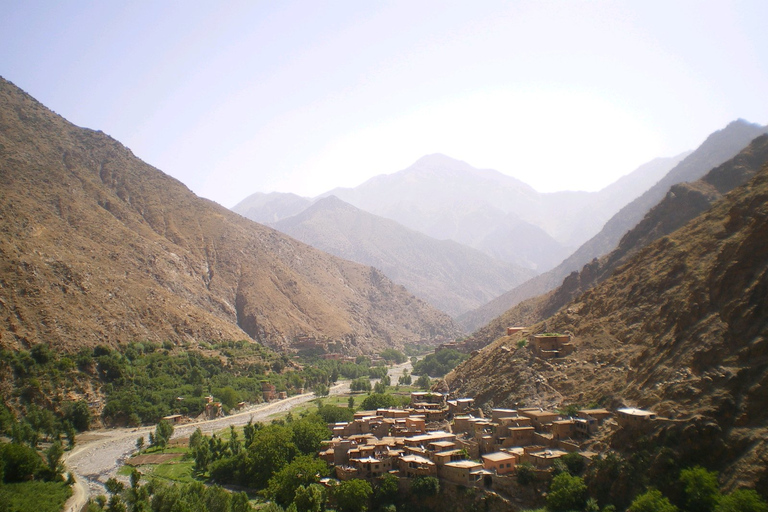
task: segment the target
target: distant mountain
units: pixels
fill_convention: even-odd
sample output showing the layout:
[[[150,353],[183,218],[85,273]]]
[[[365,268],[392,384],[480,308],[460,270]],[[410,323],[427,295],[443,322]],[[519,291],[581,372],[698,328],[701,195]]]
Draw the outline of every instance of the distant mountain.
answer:
[[[601,258],[594,260],[567,276],[561,285],[548,293],[526,300],[503,314],[475,334],[488,341],[497,337],[505,331],[507,325],[525,325],[539,322],[554,314],[568,303],[594,286],[607,279],[639,251],[659,239],[672,233],[707,210],[731,190],[744,185],[768,164],[768,135],[761,135],[732,159],[713,169],[702,178],[694,182],[673,185],[661,202],[649,211],[640,223],[623,236],[617,248]]]
[[[495,257],[542,272],[561,261],[576,247],[599,231],[605,221],[628,202],[641,194],[674,166],[678,159],[660,159],[644,166],[600,192],[563,192],[542,194],[517,179],[493,170],[475,168],[466,163],[439,154],[423,157],[407,169],[392,174],[377,176],[352,189],[335,189],[324,195],[334,195],[363,210],[388,218],[438,239],[450,239],[481,250]]]
[[[269,224],[300,213],[312,204],[313,200],[289,193],[280,193],[275,192],[267,194],[261,193],[254,193],[243,200],[232,208],[233,211],[251,220],[264,224]]]
[[[768,486],[768,410],[768,224],[768,137],[760,137],[735,158],[712,171],[699,183],[678,185],[622,241],[620,263],[608,277],[570,301],[544,321],[529,326],[532,332],[572,332],[575,352],[564,358],[543,361],[515,337],[500,336],[445,379],[456,396],[474,396],[477,403],[502,407],[531,406],[554,407],[595,402],[610,409],[629,405],[654,410],[661,419],[638,429],[611,428],[596,442],[614,452],[615,462],[608,470],[625,464],[633,470],[615,472],[601,488],[611,492],[604,498],[623,510],[641,486],[650,485],[665,491],[676,480],[682,467],[698,465],[721,471],[720,484],[728,490],[749,486],[764,494]],[[712,200],[716,201],[703,214],[695,215]],[[736,183],[748,181],[721,196]]]
[[[7,81],[0,79],[0,316],[0,347],[27,347],[41,342],[66,351],[104,343],[113,345],[139,340],[185,344],[205,340],[251,339],[276,347],[287,347],[301,334],[339,342],[353,352],[368,352],[387,347],[402,347],[407,341],[450,339],[459,332],[449,317],[420,300],[375,269],[329,255],[274,230],[248,220],[208,200],[198,198],[181,183],[136,158],[126,147],[102,133],[73,126]]]
[[[271,224],[277,229],[312,246],[340,257],[378,268],[388,277],[435,307],[452,315],[456,315],[475,308],[532,276],[532,271],[499,261],[479,251],[449,240],[437,240],[402,226],[396,222],[363,211],[333,196],[318,200],[300,214]]]
[[[582,246],[555,268],[534,278],[502,295],[485,305],[460,317],[459,322],[469,331],[475,330],[524,300],[544,294],[558,287],[571,272],[578,270],[595,258],[602,256],[615,248],[624,234],[640,222],[644,215],[666,195],[672,185],[683,182],[697,180],[710,170],[732,158],[755,138],[764,133],[768,132],[768,128],[749,123],[743,120],[736,120],[723,129],[712,134],[694,151],[687,156],[656,184],[623,208],[607,222],[601,231]]]

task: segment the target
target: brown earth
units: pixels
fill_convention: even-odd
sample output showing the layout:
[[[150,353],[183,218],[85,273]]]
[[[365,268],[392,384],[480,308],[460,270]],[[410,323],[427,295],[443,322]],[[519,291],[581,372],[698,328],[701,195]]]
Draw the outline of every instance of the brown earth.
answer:
[[[518,348],[519,337],[501,337],[453,371],[446,379],[454,392],[474,397],[489,406],[539,405],[548,407],[594,403],[611,408],[626,405],[650,408],[671,421],[660,421],[641,435],[618,431],[604,442],[609,446],[626,452],[643,446],[668,447],[675,456],[652,460],[651,464],[699,464],[722,471],[724,487],[731,489],[743,485],[768,490],[768,164],[758,174],[746,184],[733,190],[706,212],[670,234],[635,252],[606,279],[576,298],[545,321],[531,326],[532,332],[572,332],[575,336],[576,352],[569,357],[544,361],[533,356],[529,347]]]
[[[299,333],[344,342],[351,351],[370,351],[390,346],[402,347],[405,342],[452,337],[459,332],[452,321],[373,269],[333,257],[194,195],[181,183],[138,159],[125,147],[103,133],[73,126],[7,81],[0,79],[0,312],[0,347],[26,347],[43,342],[67,351],[103,343],[111,345],[144,340],[182,344],[189,341],[251,339],[277,347],[288,346]]]

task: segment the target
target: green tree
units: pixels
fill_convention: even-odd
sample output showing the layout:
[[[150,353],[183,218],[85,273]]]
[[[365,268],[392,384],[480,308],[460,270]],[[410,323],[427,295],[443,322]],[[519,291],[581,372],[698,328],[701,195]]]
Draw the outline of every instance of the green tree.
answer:
[[[265,488],[272,474],[279,471],[287,464],[292,461],[299,451],[293,440],[293,433],[290,427],[278,425],[269,425],[257,431],[254,436],[254,440],[248,448],[246,458],[245,473],[248,485],[258,488]]]
[[[421,375],[416,381],[414,385],[420,389],[422,389],[426,390],[430,388],[431,384],[431,380],[429,376],[425,374],[426,375]]]
[[[248,512],[253,510],[249,502],[248,495],[244,492],[239,492],[232,495],[232,499],[231,512]]]
[[[166,420],[161,420],[157,425],[155,431],[153,439],[154,439],[154,444],[164,450],[168,443],[173,433],[174,429],[172,425]]]
[[[143,436],[141,436],[137,438],[136,442],[136,446],[138,453],[139,451],[140,454],[144,447],[145,441]]]
[[[525,486],[531,484],[535,479],[535,472],[533,466],[528,462],[524,462],[516,466],[516,479],[519,484]]]
[[[377,480],[374,491],[374,495],[377,503],[391,503],[395,502],[399,492],[398,478],[396,476],[386,473]]]
[[[709,471],[700,466],[695,466],[682,470],[680,474],[680,481],[684,486],[686,509],[690,512],[712,512],[720,496],[716,472]]]
[[[356,479],[353,479],[340,482],[332,491],[340,512],[364,512],[368,509],[369,501],[373,492],[371,485],[367,481]]]
[[[403,353],[395,349],[390,348],[383,350],[380,354],[381,358],[391,363],[401,364],[405,362],[408,358]]]
[[[340,407],[333,405],[327,404],[321,406],[317,411],[317,413],[322,419],[324,423],[329,424],[329,423],[346,422],[352,421],[354,414],[354,409],[344,407]]]
[[[65,411],[65,419],[71,423],[74,428],[81,432],[88,430],[91,422],[91,414],[87,402],[83,400],[78,400],[80,401],[73,402],[68,405]]]
[[[580,453],[576,452],[570,452],[559,459],[564,463],[568,471],[571,475],[578,476],[585,470],[586,464],[584,457]]]
[[[437,495],[440,490],[440,484],[437,478],[429,476],[422,476],[414,478],[411,482],[410,491],[419,498],[423,498]]]
[[[293,504],[295,505],[297,512],[323,512],[326,499],[326,494],[324,489],[321,485],[313,483],[307,486],[301,485],[296,488]]]
[[[293,431],[293,438],[294,442],[301,453],[306,454],[313,454],[319,451],[323,440],[330,439],[331,433],[327,426],[327,424],[319,415],[313,414],[292,423],[291,428]]]
[[[363,401],[361,405],[362,410],[375,410],[381,408],[385,408],[396,407],[402,404],[400,402],[394,395],[382,393],[375,393],[366,397]]]
[[[61,460],[64,453],[64,450],[60,441],[56,440],[49,448],[45,453],[48,466],[48,470],[50,474],[50,478],[55,480],[59,478],[63,471],[63,465]]]
[[[768,505],[755,490],[749,489],[750,490],[740,489],[726,495],[722,496],[715,507],[715,512],[768,512]]]
[[[552,512],[566,512],[572,510],[582,510],[586,504],[587,496],[587,488],[582,478],[565,473],[562,473],[553,478],[546,501],[548,510]]]
[[[329,472],[328,466],[324,461],[313,456],[305,455],[301,455],[296,458],[274,474],[269,480],[266,493],[269,498],[284,507],[288,506],[294,499],[297,489],[301,486],[307,487],[314,483],[317,483],[321,477],[328,476]]]
[[[32,479],[44,468],[41,460],[36,451],[31,447],[13,442],[8,444],[0,444],[0,460],[4,460],[4,476],[5,482],[20,482]]]
[[[663,496],[661,492],[655,489],[651,489],[637,496],[632,502],[627,512],[677,512],[678,510],[667,498]]]
[[[353,392],[362,392],[371,391],[372,387],[369,379],[364,377],[353,380],[350,384],[350,390]]]

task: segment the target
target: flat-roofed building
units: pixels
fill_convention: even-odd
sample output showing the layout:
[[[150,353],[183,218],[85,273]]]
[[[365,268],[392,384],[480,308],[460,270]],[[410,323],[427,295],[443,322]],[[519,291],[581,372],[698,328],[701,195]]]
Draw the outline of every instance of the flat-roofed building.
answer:
[[[426,476],[437,476],[437,468],[434,462],[425,457],[417,455],[410,454],[408,455],[401,455],[398,460],[398,468],[402,476],[413,478],[413,477]]]
[[[535,439],[535,431],[534,427],[531,426],[527,427],[511,427],[507,429],[507,436],[498,439],[499,443],[504,447],[527,446],[533,444]]]
[[[598,425],[602,425],[604,421],[612,416],[611,412],[605,409],[601,409],[582,409],[577,412],[577,417],[586,419],[593,418],[598,421]]]
[[[449,450],[432,453],[431,456],[432,460],[439,466],[443,465],[447,463],[465,459],[465,451],[458,449],[452,449],[454,450]]]
[[[518,410],[510,409],[496,408],[498,409],[492,409],[491,417],[491,421],[499,423],[502,418],[514,417],[518,416],[517,411]]]
[[[656,415],[654,412],[635,408],[623,408],[617,410],[617,422],[623,427],[629,427],[646,424],[646,423],[656,419]]]
[[[411,447],[426,447],[432,443],[442,441],[449,441],[453,442],[456,438],[455,434],[442,431],[436,431],[428,433],[414,436],[404,439],[404,445]]]
[[[544,426],[552,423],[552,422],[561,418],[560,414],[554,411],[545,410],[538,408],[534,409],[530,408],[528,409],[519,409],[518,412],[521,416],[530,417],[532,426],[538,430],[544,429]]]
[[[531,463],[535,468],[542,469],[552,467],[554,461],[567,454],[565,451],[554,449],[545,449],[545,450],[528,453],[524,456],[525,460]]]
[[[483,466],[485,470],[494,471],[497,475],[502,475],[510,473],[514,471],[517,460],[517,457],[512,453],[500,451],[482,455]]]
[[[448,400],[447,402],[449,409],[449,413],[454,414],[461,414],[466,412],[470,410],[474,407],[474,398],[460,398],[453,400]]]
[[[438,476],[446,480],[459,485],[472,485],[478,481],[483,476],[477,472],[483,469],[482,464],[476,461],[464,460],[449,462],[438,468]]]

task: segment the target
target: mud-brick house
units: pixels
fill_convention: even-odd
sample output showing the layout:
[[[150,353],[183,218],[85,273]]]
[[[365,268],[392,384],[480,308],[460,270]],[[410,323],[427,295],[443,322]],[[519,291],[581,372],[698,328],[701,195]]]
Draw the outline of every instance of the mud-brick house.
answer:
[[[410,454],[400,456],[398,460],[398,466],[401,476],[412,478],[423,476],[437,476],[437,468],[434,462],[427,458],[419,455]]]
[[[634,408],[623,408],[617,410],[617,414],[616,419],[620,426],[627,428],[635,427],[645,425],[657,418],[655,412]]]
[[[526,427],[508,427],[506,436],[498,438],[497,442],[503,447],[525,446],[532,445],[535,439],[535,429],[531,426]]]
[[[474,406],[474,398],[460,398],[453,400],[448,400],[447,402],[449,409],[449,414],[463,414],[471,410]]]
[[[564,420],[556,420],[552,422],[551,429],[552,438],[555,440],[567,439],[575,437],[577,431],[576,422],[574,419],[569,418]]]
[[[591,418],[596,420],[598,426],[602,426],[606,419],[610,418],[613,414],[611,412],[605,409],[580,409],[577,413],[578,418],[590,419]]]
[[[548,431],[550,427],[549,426],[555,421],[561,419],[561,415],[554,411],[545,410],[538,408],[526,408],[518,411],[521,416],[530,418],[532,426],[538,431]]]
[[[277,397],[276,389],[274,385],[273,385],[267,381],[262,381],[261,385],[262,391],[262,396],[264,401],[267,402],[273,400]]]
[[[369,456],[361,459],[350,459],[350,465],[356,468],[358,477],[366,479],[375,479],[390,471],[393,467],[395,460],[391,457],[387,457],[377,458]]]
[[[491,421],[495,423],[501,423],[502,418],[507,418],[514,417],[518,416],[517,410],[513,409],[495,408],[497,409],[492,409],[491,416]]]
[[[557,358],[567,356],[575,351],[575,347],[572,342],[572,335],[568,334],[560,334],[544,333],[546,334],[530,335],[529,341],[535,355],[543,359]]]
[[[438,476],[450,482],[460,485],[473,485],[481,479],[483,475],[483,467],[481,463],[475,461],[465,460],[460,460],[447,463],[438,468]]]
[[[494,472],[498,475],[502,475],[514,472],[517,461],[516,455],[512,453],[500,451],[482,455],[483,466],[486,470]]]
[[[432,453],[430,456],[437,466],[439,467],[448,463],[456,461],[465,459],[466,457],[464,450],[458,449],[449,450]]]
[[[534,450],[526,451],[524,455],[524,461],[526,461],[538,469],[545,469],[553,466],[554,461],[567,454],[565,451],[554,449],[546,449],[542,450]]]

